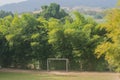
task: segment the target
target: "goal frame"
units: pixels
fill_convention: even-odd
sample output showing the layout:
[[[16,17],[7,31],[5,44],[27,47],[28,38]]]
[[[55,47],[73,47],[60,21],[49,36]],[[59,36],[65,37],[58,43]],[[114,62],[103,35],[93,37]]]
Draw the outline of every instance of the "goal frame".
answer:
[[[66,58],[48,58],[47,61],[47,71],[51,71],[50,70],[49,66],[50,68],[49,64],[49,61],[65,61],[66,62],[66,66],[65,69],[66,67],[66,72],[68,72],[69,62],[70,61]]]

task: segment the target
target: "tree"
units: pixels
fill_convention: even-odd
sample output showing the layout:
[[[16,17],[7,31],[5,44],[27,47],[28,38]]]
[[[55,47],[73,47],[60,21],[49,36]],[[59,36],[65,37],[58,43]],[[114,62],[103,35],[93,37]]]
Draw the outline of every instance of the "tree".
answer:
[[[6,60],[9,61],[9,64],[9,65],[6,66],[14,65],[16,67],[24,67],[25,69],[26,64],[31,61],[31,48],[30,43],[28,39],[29,39],[29,35],[28,36],[25,32],[24,32],[27,27],[28,29],[28,30],[30,31],[25,31],[27,32],[29,33],[27,34],[31,34],[28,32],[32,32],[32,31],[29,30],[33,30],[31,29],[31,25],[32,27],[36,24],[34,18],[32,18],[32,17],[28,15],[20,17],[17,15],[16,15],[13,17],[9,16],[2,19],[1,20],[0,27],[3,34],[4,34],[7,41],[9,45],[9,55],[11,56],[7,56],[6,54]],[[4,62],[7,64],[8,62]],[[10,58],[11,60],[8,59]],[[28,25],[29,23],[30,25]],[[31,20],[33,21],[30,21]],[[29,26],[29,28],[28,27]]]
[[[70,56],[70,54],[72,51],[71,45],[70,45],[68,40],[67,39],[64,34],[64,28],[63,23],[62,25],[58,19],[53,19],[52,17],[49,21],[48,31],[49,29],[48,35],[48,39],[49,37],[48,42],[53,46],[54,54],[55,52],[54,57],[62,57],[69,58]]]
[[[8,43],[9,50],[9,54],[10,56],[5,55],[7,54],[3,54],[7,57],[4,59],[9,60],[9,64],[10,65],[6,65],[8,66],[13,65],[14,67],[25,68],[26,68],[28,63],[30,63],[34,60],[39,60],[41,64],[41,62],[47,60],[47,58],[49,55],[51,51],[49,50],[51,49],[50,46],[47,41],[48,40],[47,33],[47,29],[46,24],[47,26],[46,20],[42,18],[36,19],[36,18],[32,16],[34,15],[26,14],[22,14],[20,18],[18,15],[16,15],[13,17],[9,16],[4,18],[0,20],[0,24],[1,34],[2,32],[5,38]],[[8,63],[8,62],[3,61],[6,63]],[[8,59],[10,58],[11,60]],[[42,65],[44,65],[43,63]]]
[[[6,12],[2,10],[0,12],[0,18],[3,18],[10,15],[13,16],[13,13],[11,12]]]
[[[31,41],[30,45],[31,43],[32,52],[34,55],[33,54],[34,58],[33,59],[37,61],[39,61],[40,65],[40,68],[43,69],[47,69],[46,66],[47,63],[46,62],[47,58],[51,55],[53,55],[50,53],[52,53],[51,49],[51,45],[49,45],[48,40],[48,33],[47,35],[48,31],[47,26],[47,22],[44,18],[40,17],[36,20],[39,22],[39,26],[38,24],[37,29],[38,30],[34,31],[35,32],[31,34]]]
[[[8,44],[7,40],[6,40],[4,35],[0,32],[0,66],[4,66],[3,67],[7,65],[8,64],[10,63],[4,63],[5,60],[6,62],[6,56],[9,56],[8,51],[8,46],[7,42]]]
[[[100,45],[96,48],[97,44],[102,44],[104,40],[108,41],[109,43],[113,44],[113,40],[115,39],[116,45],[118,41],[119,43],[118,37],[111,36],[112,31],[109,32],[109,29],[112,30],[111,23],[113,26],[112,20],[110,23],[111,17],[111,16],[115,18],[116,21],[114,25],[117,26],[116,23],[119,25],[119,19],[116,18],[120,16],[116,12],[117,17],[112,16],[111,14],[108,21],[110,24],[110,28],[103,27],[108,25],[108,23],[106,24],[102,27],[91,18],[89,18],[85,17],[78,12],[74,12],[70,17],[64,10],[62,10],[58,4],[53,3],[49,6],[42,6],[42,12],[41,12],[39,17],[35,18],[33,14],[26,14],[10,16],[7,16],[3,18],[0,18],[0,44],[1,42],[0,49],[1,52],[0,55],[1,62],[4,67],[10,67],[11,65],[17,68],[27,68],[27,65],[31,63],[37,62],[39,61],[41,69],[46,69],[46,66],[45,68],[47,58],[53,57],[58,58],[67,58],[71,61],[70,62],[71,69],[82,70],[105,70],[106,65],[103,64],[107,64],[106,63],[103,55],[101,58],[97,59],[94,53],[95,49],[96,49],[96,52],[99,51],[99,47]],[[114,35],[118,35],[120,33],[115,28],[114,33]],[[118,46],[114,45],[116,49],[116,47]],[[117,32],[116,34],[115,32],[116,30]]]
[[[82,70],[91,70],[95,69],[94,67],[96,66],[96,62],[97,60],[93,53],[94,53],[94,50],[97,44],[97,43],[94,42],[97,41],[98,41],[99,37],[95,32],[95,30],[97,27],[96,28],[97,24],[96,22],[91,19],[86,19],[84,16],[77,12],[74,13],[75,17],[74,21],[72,23],[70,22],[66,24],[66,28],[67,27],[65,31],[65,34],[68,38],[69,39],[72,46],[72,50],[73,48],[72,53],[74,58],[73,58],[78,64],[82,64],[81,66]],[[88,67],[89,65],[89,69]]]
[[[101,42],[100,45],[97,46],[96,53],[98,56],[99,57],[103,55],[104,55],[106,59],[110,65],[110,67],[112,67],[111,69],[115,70],[120,71],[120,53],[119,55],[120,47],[119,49],[120,45],[120,36],[119,38],[120,34],[120,25],[119,27],[120,19],[120,10],[118,9],[113,9],[112,11],[111,9],[107,15],[106,19],[107,19],[105,23],[101,25],[101,28],[103,28],[108,32],[104,35],[107,35],[104,37],[104,41]]]
[[[59,5],[55,3],[51,3],[50,6],[46,6],[46,5],[41,7],[42,9],[42,13],[41,11],[40,15],[47,19],[51,18],[51,17],[59,19],[66,17],[64,16],[68,16],[68,14],[62,9],[60,9],[60,5]]]
[[[78,67],[80,70],[80,66],[82,66],[81,70],[93,70],[97,69],[94,67],[97,66],[97,59],[94,54],[94,51],[97,45],[97,41],[98,43],[100,38],[98,34],[99,33],[96,33],[97,28],[98,30],[97,24],[94,20],[90,19],[87,19],[82,15],[78,12],[75,12],[74,14],[75,16],[72,21],[67,18],[66,18],[65,22],[66,20],[65,24],[61,23],[58,19],[53,19],[53,18],[49,20],[49,29],[48,36],[49,40],[48,41],[52,46],[54,50],[55,54],[54,55],[55,57],[64,58],[68,58],[70,60],[71,64],[77,64],[76,67]],[[89,65],[89,69],[88,67]]]

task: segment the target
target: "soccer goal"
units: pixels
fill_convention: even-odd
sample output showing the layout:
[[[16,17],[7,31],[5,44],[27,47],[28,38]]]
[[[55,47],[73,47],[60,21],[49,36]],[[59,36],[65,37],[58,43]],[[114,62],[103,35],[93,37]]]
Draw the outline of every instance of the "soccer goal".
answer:
[[[69,61],[67,58],[48,58],[47,61],[47,71],[49,71],[56,70],[54,71],[59,70],[61,69],[57,69],[55,68],[61,67],[65,68],[62,70],[65,70],[67,73],[68,69]],[[50,69],[53,68],[55,69]]]

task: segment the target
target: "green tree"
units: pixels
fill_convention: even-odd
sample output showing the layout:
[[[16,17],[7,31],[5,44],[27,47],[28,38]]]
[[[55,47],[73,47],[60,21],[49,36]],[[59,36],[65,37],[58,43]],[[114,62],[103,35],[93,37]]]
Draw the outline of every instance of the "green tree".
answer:
[[[118,27],[119,23],[119,19],[116,17],[119,17],[119,10],[115,10],[115,18],[113,15],[109,15],[108,18],[108,22],[103,25],[102,27],[96,23],[93,19],[85,17],[78,12],[74,12],[70,17],[64,10],[60,9],[60,5],[53,3],[49,6],[42,6],[42,12],[41,12],[39,17],[35,18],[33,14],[26,14],[10,16],[7,16],[3,18],[0,18],[0,51],[1,49],[0,58],[1,64],[7,67],[11,66],[11,65],[17,68],[26,68],[29,63],[33,63],[34,62],[39,61],[41,69],[46,69],[46,62],[47,58],[53,57],[58,58],[68,58],[70,61],[70,66],[72,66],[71,69],[88,70],[104,70],[106,66],[106,63],[104,59],[105,53],[101,58],[97,59],[94,53],[95,49],[96,49],[96,53],[98,52],[100,57],[103,53],[105,49],[101,50],[101,53],[99,53],[100,48],[103,43],[107,44],[112,47],[117,48],[118,47],[119,39],[115,36],[119,36]],[[112,50],[112,48],[108,49],[107,45],[103,48],[107,48],[107,50]],[[116,29],[112,27],[112,25],[117,27]],[[110,25],[110,28],[105,27]],[[96,48],[97,45],[99,45],[97,49]],[[114,59],[117,56],[115,55]],[[117,65],[119,64],[116,61]],[[111,44],[116,43],[113,45]],[[113,17],[114,19],[111,18]],[[116,23],[111,23],[114,22]],[[119,53],[119,48],[118,51]]]
[[[9,56],[8,49],[8,47],[7,42],[8,44],[7,40],[6,40],[4,35],[0,32],[0,66],[4,66],[3,67],[8,64],[10,64],[8,62],[10,61],[6,60],[6,56]],[[7,63],[4,63],[4,61],[7,61]]]
[[[60,5],[59,5],[55,3],[51,3],[50,6],[44,6],[40,7],[42,8],[42,13],[41,11],[40,15],[47,19],[51,18],[51,17],[59,19],[63,18],[68,15],[63,9],[60,9]]]
[[[8,12],[1,10],[0,13],[0,18],[3,18],[10,15],[13,16],[13,13],[12,12]]]
[[[64,34],[64,30],[63,23],[62,25],[58,19],[53,19],[52,17],[49,21],[49,25],[48,29],[49,27],[48,38],[49,38],[48,42],[51,44],[52,44],[54,51],[55,52],[54,57],[64,57],[69,58],[70,56],[70,54],[72,51],[71,45],[70,45],[68,40],[67,39]]]
[[[119,24],[120,22],[120,10],[118,9],[112,9],[114,10],[110,10],[108,14],[107,13],[106,22],[101,25],[101,28],[105,29],[107,33],[106,33],[104,37],[104,41],[103,41],[98,45],[96,49],[96,53],[98,56],[99,57],[104,55],[106,60],[107,60],[110,65],[110,69],[118,71],[120,71],[120,59],[119,61],[120,57],[120,53],[119,55],[120,47],[119,49],[120,45],[120,36],[119,38],[120,34],[120,30],[119,32],[120,28]]]
[[[74,13],[75,17],[74,21],[72,23],[70,22],[67,23],[66,26],[67,27],[65,31],[65,34],[68,38],[69,39],[72,46],[72,50],[73,48],[72,53],[74,58],[73,58],[75,61],[76,62],[79,64],[81,64],[81,69],[86,70],[95,70],[96,62],[97,60],[93,53],[94,53],[94,50],[97,44],[97,42],[99,38],[99,37],[95,32],[97,24],[94,20],[90,19],[86,19],[84,16],[77,12]],[[89,65],[89,69],[88,67]]]
[[[8,67],[8,65],[10,65],[12,61],[12,57],[9,51],[9,43],[7,39],[6,40],[6,35],[10,34],[9,33],[9,29],[12,19],[12,17],[10,16],[8,16],[2,19],[0,19],[0,27],[1,41],[1,49],[0,47],[1,51],[0,49],[1,53],[0,51],[1,55],[0,58],[1,56],[1,65],[4,67]]]
[[[61,23],[60,20],[56,19],[53,19],[53,18],[49,20],[49,30],[48,35],[49,39],[48,41],[52,46],[54,50],[55,54],[54,56],[57,57],[62,57],[69,58],[70,62],[72,62],[71,64],[75,63],[78,64],[74,67],[78,67],[79,70],[81,66],[82,71],[83,70],[95,70],[97,65],[97,59],[94,54],[94,51],[98,43],[100,38],[97,32],[96,31],[98,30],[97,23],[93,20],[88,18],[87,20],[83,15],[82,16],[79,12],[75,12],[74,15],[75,17],[71,20],[67,18],[65,24]],[[89,65],[89,69],[88,67]]]
[[[48,42],[48,33],[47,35],[48,31],[47,26],[47,22],[44,18],[40,17],[36,20],[39,22],[39,26],[38,24],[37,29],[37,30],[33,32],[35,33],[32,33],[31,37],[31,41],[30,45],[31,43],[32,52],[34,55],[34,60],[35,60],[39,61],[40,65],[41,70],[42,69],[46,69],[46,65],[47,63],[46,62],[47,58],[51,55],[52,51],[51,52],[51,47]]]
[[[4,34],[7,41],[8,41],[9,47],[9,54],[10,56],[7,56],[6,59],[7,61],[8,59],[10,64],[8,66],[12,65],[11,64],[17,67],[20,66],[18,67],[22,66],[20,67],[25,67],[26,64],[31,60],[31,56],[30,51],[31,53],[31,48],[30,43],[28,39],[29,35],[28,36],[25,34],[24,29],[26,29],[26,27],[30,25],[28,25],[29,23],[31,26],[32,22],[34,23],[36,21],[30,17],[32,16],[27,16],[29,17],[22,15],[24,16],[20,17],[17,15],[16,14],[13,18],[10,16],[6,17],[1,20],[0,28],[2,33]],[[30,31],[27,33],[29,34],[29,32],[33,32],[31,31]],[[9,60],[9,57],[10,57],[11,60]],[[28,21],[31,20],[32,20],[32,21]],[[26,17],[26,21],[25,19]],[[36,24],[32,24],[34,25]],[[28,27],[30,28],[32,27]],[[5,63],[7,63],[6,61]]]
[[[14,65],[13,66],[21,68],[26,68],[27,64],[32,62],[34,60],[39,60],[42,65],[44,66],[45,62],[44,65],[42,62],[47,60],[47,57],[51,54],[50,48],[51,50],[50,46],[47,41],[48,41],[47,32],[47,22],[44,18],[40,18],[36,19],[36,18],[32,16],[34,15],[27,14],[23,14],[19,17],[20,16],[16,15],[13,17],[9,16],[4,18],[0,20],[0,28],[1,32],[5,35],[6,40],[7,40],[9,48],[9,55],[11,56],[6,56],[6,53],[5,55],[6,57],[5,59],[9,61],[9,63],[9,65],[6,66]],[[11,60],[7,59],[8,58],[12,59]],[[4,62],[7,64],[8,62]]]

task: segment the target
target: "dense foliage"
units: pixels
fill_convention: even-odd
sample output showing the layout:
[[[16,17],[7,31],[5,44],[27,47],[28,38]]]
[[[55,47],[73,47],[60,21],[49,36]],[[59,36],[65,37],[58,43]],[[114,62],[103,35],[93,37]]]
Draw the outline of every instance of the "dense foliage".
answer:
[[[57,19],[61,19],[65,17],[65,16],[69,16],[68,15],[63,9],[60,9],[60,5],[59,5],[55,3],[51,3],[50,6],[48,6],[46,5],[41,7],[42,9],[42,11],[39,15],[43,16],[44,18],[48,19],[52,17]]]
[[[101,24],[101,28],[104,28],[107,32],[105,33],[104,40],[97,46],[96,50],[96,54],[98,54],[98,58],[99,57],[103,55],[105,56],[105,58],[109,63],[112,70],[116,69],[114,70],[120,71],[120,52],[119,54],[120,50],[120,10],[118,9],[113,9],[112,11],[111,9],[106,17],[107,18],[105,23]]]
[[[0,20],[0,65],[4,67],[26,68],[28,68],[29,63],[30,64],[36,64],[37,61],[39,61],[40,67],[42,69],[46,69],[46,62],[47,58],[68,58],[70,63],[69,67],[71,70],[75,70],[96,71],[94,70],[101,71],[105,71],[110,69],[120,71],[120,65],[119,58],[120,60],[119,50],[120,44],[119,46],[120,41],[119,37],[120,33],[119,31],[120,25],[119,27],[120,19],[120,11],[119,9],[115,9],[110,11],[107,16],[107,20],[103,23],[99,24],[91,18],[87,18],[82,15],[78,12],[74,12],[70,15],[69,15],[63,10],[61,10],[59,5],[54,3],[53,3],[49,6],[43,6],[42,8],[42,12],[36,17],[32,14],[27,14],[17,15],[15,14],[14,16],[10,15],[5,17],[1,17]]]
[[[11,12],[7,12],[3,10],[1,10],[0,13],[0,18],[3,18],[9,15],[13,16],[13,13]]]

